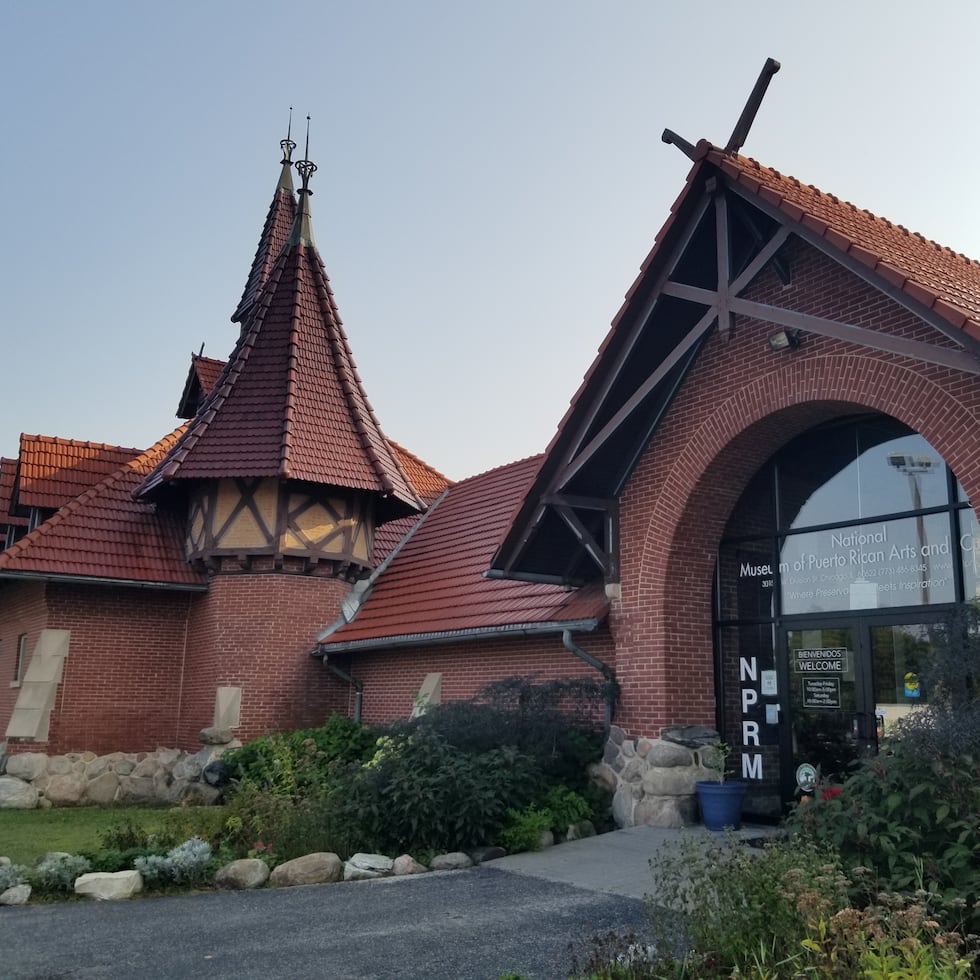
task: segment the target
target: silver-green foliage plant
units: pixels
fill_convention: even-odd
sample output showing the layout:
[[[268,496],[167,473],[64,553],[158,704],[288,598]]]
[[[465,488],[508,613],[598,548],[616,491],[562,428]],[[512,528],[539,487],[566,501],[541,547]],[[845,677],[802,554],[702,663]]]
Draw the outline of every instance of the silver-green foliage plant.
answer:
[[[209,844],[199,838],[193,838],[170,850],[165,856],[153,855],[137,858],[134,864],[136,870],[140,872],[146,884],[160,886],[170,884],[194,884],[204,877],[212,857],[212,850]]]
[[[52,854],[42,859],[29,873],[28,879],[33,888],[40,893],[68,893],[72,891],[77,878],[91,870],[91,864],[86,858],[79,855],[61,854]]]
[[[11,864],[0,866],[0,894],[8,889],[27,882],[28,869],[22,865]]]
[[[775,961],[791,960],[799,954],[811,917],[828,918],[847,906],[847,885],[834,852],[816,845],[797,841],[777,841],[760,849],[747,846],[730,834],[718,842],[694,835],[670,850],[664,849],[651,864],[658,907],[652,910],[657,943],[664,956],[670,959],[679,946],[691,948],[693,956],[711,963],[722,977],[736,970],[747,976],[758,955],[760,939],[764,938]]]

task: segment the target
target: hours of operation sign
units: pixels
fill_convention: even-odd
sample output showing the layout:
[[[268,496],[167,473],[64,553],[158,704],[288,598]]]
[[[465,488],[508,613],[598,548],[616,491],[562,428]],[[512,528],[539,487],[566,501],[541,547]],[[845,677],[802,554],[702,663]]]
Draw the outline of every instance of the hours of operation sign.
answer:
[[[841,709],[841,696],[840,677],[803,677],[802,682],[803,703],[806,708]]]

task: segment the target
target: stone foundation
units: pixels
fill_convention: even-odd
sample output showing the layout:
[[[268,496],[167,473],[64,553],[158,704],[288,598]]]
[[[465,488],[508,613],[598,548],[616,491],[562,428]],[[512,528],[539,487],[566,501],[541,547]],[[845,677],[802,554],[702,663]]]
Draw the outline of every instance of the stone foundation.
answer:
[[[719,780],[719,770],[705,766],[705,756],[710,762],[710,746],[718,741],[718,733],[712,729],[695,726],[663,730],[659,739],[629,738],[622,729],[612,725],[601,764],[592,767],[590,773],[593,779],[613,794],[613,815],[617,827],[646,826],[677,828],[695,823],[699,818],[695,782]]]
[[[116,752],[100,756],[92,752],[70,753],[50,756],[40,752],[25,752],[0,758],[0,808],[29,808],[96,804],[153,804],[172,805],[186,803],[207,805],[217,802],[221,793],[205,769],[225,752],[242,744],[227,734],[227,741],[219,744],[207,744],[224,735],[214,730],[206,730],[200,734],[205,746],[194,755],[177,749],[159,748],[150,753]]]

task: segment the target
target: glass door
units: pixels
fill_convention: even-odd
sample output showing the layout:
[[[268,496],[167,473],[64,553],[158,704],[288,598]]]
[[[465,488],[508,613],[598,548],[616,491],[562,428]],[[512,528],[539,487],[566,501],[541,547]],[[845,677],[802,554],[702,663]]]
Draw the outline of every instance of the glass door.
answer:
[[[784,798],[790,801],[795,795],[801,765],[804,779],[809,768],[819,780],[844,780],[853,761],[877,750],[878,739],[902,717],[925,703],[927,695],[918,675],[932,653],[932,625],[927,622],[903,623],[868,617],[850,617],[845,620],[798,623],[784,629],[783,690],[787,692],[781,754]]]
[[[783,786],[795,787],[800,766],[811,767],[820,779],[842,779],[850,764],[863,754],[874,750],[876,739],[874,708],[870,698],[867,671],[869,659],[865,645],[865,631],[856,623],[827,623],[816,626],[793,627],[786,630],[786,689],[788,693],[789,745],[784,747]]]

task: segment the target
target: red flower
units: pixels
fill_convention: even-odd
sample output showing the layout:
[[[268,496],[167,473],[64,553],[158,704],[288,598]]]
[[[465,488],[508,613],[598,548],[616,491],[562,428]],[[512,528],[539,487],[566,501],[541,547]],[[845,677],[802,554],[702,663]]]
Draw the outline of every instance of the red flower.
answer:
[[[830,787],[822,790],[821,795],[822,800],[827,801],[841,795],[842,791],[842,787]]]

